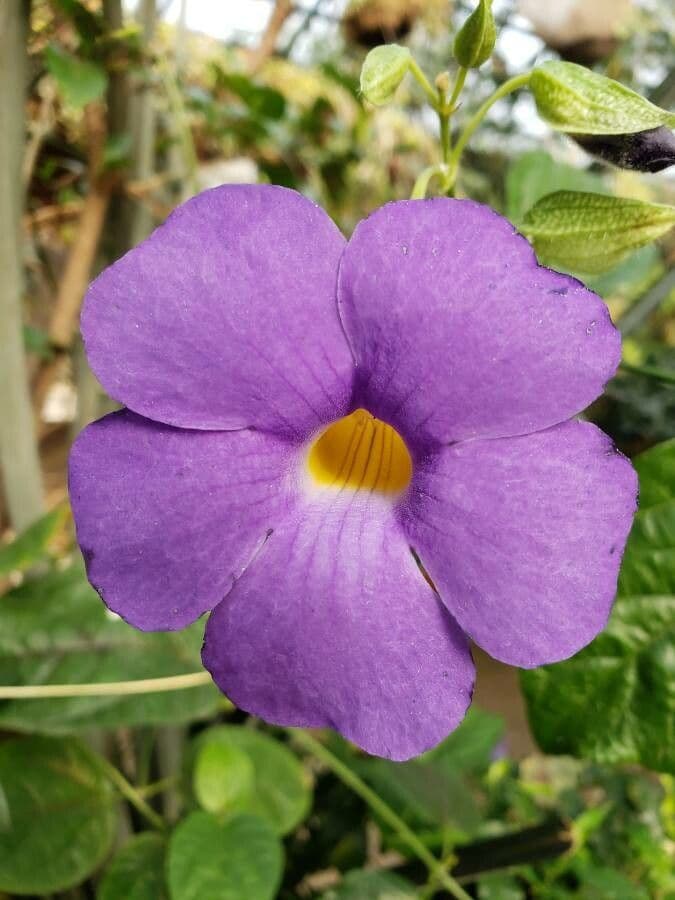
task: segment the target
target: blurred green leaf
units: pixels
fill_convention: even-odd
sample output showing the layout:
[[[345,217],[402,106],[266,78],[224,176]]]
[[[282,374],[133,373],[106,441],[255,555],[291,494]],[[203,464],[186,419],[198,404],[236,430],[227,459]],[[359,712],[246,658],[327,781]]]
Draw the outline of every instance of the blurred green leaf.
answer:
[[[196,742],[197,760],[205,747],[214,744],[246,754],[252,764],[254,780],[252,791],[240,794],[238,801],[246,812],[255,814],[267,820],[279,834],[287,834],[307,816],[311,801],[311,793],[301,764],[292,752],[283,744],[266,734],[237,726],[216,726],[200,734]]]
[[[159,633],[142,633],[109,612],[87,581],[82,567],[78,564],[61,571],[53,571],[42,577],[29,580],[0,599],[0,682],[7,685],[111,682],[183,674],[199,670],[203,626],[198,623],[181,632]],[[213,685],[184,690],[141,695],[0,701],[0,727],[26,732],[65,734],[79,729],[185,722],[212,715],[219,705],[220,694]]]
[[[532,242],[541,261],[548,265],[561,265],[583,273],[599,273],[616,265],[632,251],[661,237],[675,225],[675,207],[591,193],[572,191],[559,191],[541,198],[526,214],[521,229]]]
[[[536,68],[532,73],[529,86],[534,96],[540,116],[559,131],[583,134],[622,134],[641,131],[664,125],[675,128],[675,115],[659,108],[620,83],[574,63],[562,61],[549,61]]]
[[[392,101],[397,90],[410,68],[411,55],[409,49],[395,44],[385,44],[374,48],[367,54],[362,67],[360,77],[360,89],[363,96],[371,103],[378,106],[384,105]]]
[[[195,795],[201,807],[208,812],[216,814],[235,811],[241,812],[250,811],[253,800],[255,780],[255,772],[253,764],[247,753],[233,745],[211,741],[203,744],[198,751],[193,774],[193,782]]]
[[[168,896],[165,881],[165,859],[166,847],[164,838],[158,834],[146,832],[133,837],[125,844],[108,865],[100,881],[96,896],[98,900],[167,900]]]
[[[103,157],[103,167],[107,170],[115,169],[124,167],[129,164],[132,148],[132,135],[127,132],[123,132],[108,136],[105,145]]]
[[[227,72],[221,67],[216,65],[215,69],[218,85],[226,89],[237,96],[248,108],[250,112],[256,116],[266,119],[277,120],[282,119],[286,111],[286,100],[283,94],[276,90],[265,85],[258,84],[244,75],[237,73]]]
[[[627,876],[608,867],[597,866],[592,864],[577,868],[577,873],[581,882],[578,890],[574,896],[583,900],[650,900],[649,894],[641,887],[633,883]]]
[[[322,895],[322,900],[414,900],[420,896],[414,886],[396,874],[384,871],[353,870],[345,875],[343,880],[337,888],[331,889]]]
[[[67,504],[61,504],[31,525],[11,543],[4,545],[0,545],[0,577],[8,575],[11,571],[23,571],[49,556],[49,544],[62,528],[69,514]],[[0,605],[0,623],[2,620],[2,609]]]
[[[608,192],[602,177],[591,172],[558,162],[548,153],[542,150],[535,150],[521,155],[508,166],[505,182],[506,216],[517,226],[529,209],[538,201],[545,196],[558,191],[583,191],[601,193]]]
[[[47,69],[56,81],[65,103],[74,107],[83,107],[89,103],[102,98],[107,88],[108,79],[105,70],[97,64],[77,57],[66,52],[56,45],[49,45],[45,51],[45,64]]]
[[[671,478],[665,487],[661,479],[675,468],[675,439],[636,458],[635,463],[645,501],[636,515],[619,578],[619,594],[606,630],[571,660],[522,673],[522,681],[534,735],[544,751],[586,756],[601,762],[638,762],[657,771],[675,772],[675,745],[671,737],[675,731],[675,503]]]
[[[433,749],[422,756],[419,761],[431,762],[438,766],[456,773],[479,772],[489,766],[495,748],[503,737],[505,728],[503,718],[472,706],[459,727]]]
[[[466,833],[473,831],[480,822],[480,814],[473,794],[458,772],[453,771],[451,767],[436,761],[428,762],[413,760],[401,763],[395,763],[385,759],[370,758],[359,762],[358,771],[393,808],[404,818],[416,827],[451,826]]]
[[[42,329],[27,324],[23,326],[23,339],[26,350],[30,353],[34,353],[43,360],[48,360],[53,358],[54,354],[48,332]]]
[[[105,29],[102,15],[91,12],[80,0],[55,0],[55,4],[61,12],[71,20],[84,47],[90,49],[103,34]]]
[[[465,22],[457,34],[454,43],[454,54],[459,65],[465,68],[477,68],[489,59],[493,52],[496,40],[496,29],[494,17],[492,11],[492,0],[479,0],[478,5]]]
[[[222,822],[205,812],[194,812],[177,826],[170,840],[168,856],[168,880],[171,900],[270,900],[275,897],[283,869],[283,850],[279,839],[272,828],[265,820],[252,816],[241,816]]]
[[[0,744],[0,780],[6,795],[10,821],[9,829],[0,829],[0,890],[22,895],[31,894],[44,895],[69,888],[80,883],[98,867],[109,851],[116,832],[117,816],[112,788],[98,768],[92,753],[78,742],[43,738],[11,739]]]
[[[484,876],[480,880],[478,886],[478,900],[524,900],[526,895],[516,878],[510,875],[498,873]]]

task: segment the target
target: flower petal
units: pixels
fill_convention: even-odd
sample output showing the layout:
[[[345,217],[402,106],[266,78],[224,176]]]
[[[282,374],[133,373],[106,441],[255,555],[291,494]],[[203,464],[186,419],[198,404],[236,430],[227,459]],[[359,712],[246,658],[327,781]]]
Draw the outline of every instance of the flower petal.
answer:
[[[435,744],[460,722],[471,699],[474,669],[466,640],[422,576],[387,500],[362,492],[356,495],[339,494],[331,503],[323,497],[300,504],[291,521],[274,533],[223,603],[210,615],[202,658],[218,685],[237,705],[272,722],[285,725],[334,728],[371,753],[398,759],[410,758]]]
[[[345,240],[324,211],[292,190],[264,185],[228,185],[202,193],[178,208],[152,236],[105,271],[92,283],[83,306],[82,329],[90,365],[110,395],[141,415],[176,426],[205,429],[225,429],[256,426],[276,433],[304,435],[342,414],[351,392],[353,362],[338,319],[335,295],[338,262]]]
[[[567,658],[591,641],[605,625],[616,593],[617,572],[636,506],[637,477],[629,461],[616,451],[609,438],[591,424],[572,421],[532,435],[488,441],[467,442],[440,449],[417,473],[404,514],[404,528],[452,615],[477,644],[502,662],[529,668]]]
[[[572,278],[539,266],[529,243],[507,221],[487,207],[469,200],[438,199],[389,203],[358,225],[340,263],[338,301],[346,333],[363,376],[358,403],[402,432],[408,442],[445,442],[476,437],[497,437],[528,433],[561,422],[588,406],[617,368],[620,356],[620,338],[601,299]]]
[[[92,424],[81,433],[72,449],[69,464],[70,493],[80,547],[87,563],[88,576],[109,608],[137,627],[144,630],[174,630],[185,626],[220,602],[287,506],[286,476],[291,448],[279,439],[256,432],[206,432],[175,429],[122,410]]]

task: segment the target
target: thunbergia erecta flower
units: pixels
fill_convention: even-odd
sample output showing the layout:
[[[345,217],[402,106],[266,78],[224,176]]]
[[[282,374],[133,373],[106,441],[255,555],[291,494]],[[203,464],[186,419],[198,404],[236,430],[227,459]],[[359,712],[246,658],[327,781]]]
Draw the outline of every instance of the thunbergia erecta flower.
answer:
[[[618,365],[621,342],[602,301],[576,280],[539,266],[528,243],[500,215],[473,201],[445,199],[388,203],[359,224],[348,243],[322,210],[294,191],[272,186],[224,186],[199,195],[174,211],[162,228],[95,279],[86,297],[81,326],[90,364],[107,391],[127,408],[90,425],[75,443],[70,462],[70,488],[78,535],[91,581],[109,607],[140,630],[179,629],[209,610],[202,660],[221,689],[240,707],[275,724],[333,727],[371,753],[404,760],[434,745],[460,722],[470,701],[474,677],[469,638],[504,663],[529,667],[570,657],[604,628],[614,597],[618,566],[635,507],[636,479],[630,464],[594,425],[571,419],[597,396]]]

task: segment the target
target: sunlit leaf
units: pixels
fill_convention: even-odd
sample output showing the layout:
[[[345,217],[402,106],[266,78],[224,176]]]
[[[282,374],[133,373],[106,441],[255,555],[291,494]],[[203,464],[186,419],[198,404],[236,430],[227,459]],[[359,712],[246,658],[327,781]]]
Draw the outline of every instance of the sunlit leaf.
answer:
[[[631,252],[663,236],[675,225],[675,207],[598,194],[573,191],[559,191],[541,198],[526,214],[521,229],[532,242],[541,262],[551,266],[559,265],[583,273],[596,274],[617,264]]]
[[[675,128],[675,115],[659,108],[620,83],[574,63],[562,61],[551,61],[543,64],[533,71],[530,81],[530,88],[534,96],[539,114],[556,129],[572,133],[609,135],[642,131],[664,125]]]

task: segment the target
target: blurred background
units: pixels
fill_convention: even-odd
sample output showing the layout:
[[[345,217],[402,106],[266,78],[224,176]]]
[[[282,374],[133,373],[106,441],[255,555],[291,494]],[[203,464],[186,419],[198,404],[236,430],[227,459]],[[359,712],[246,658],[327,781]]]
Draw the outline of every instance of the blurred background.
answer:
[[[358,96],[359,71],[367,50],[382,42],[405,42],[430,77],[450,66],[453,36],[475,4],[460,0],[151,0],[0,0],[0,573],[0,683],[9,685],[109,682],[190,673],[199,669],[200,628],[176,635],[142,635],[111,619],[84,580],[67,503],[66,462],[71,440],[87,423],[115,408],[87,367],[77,326],[85,286],[98,272],[148,235],[178,203],[206,188],[229,182],[269,182],[295,188],[323,205],[347,236],[361,217],[388,200],[408,197],[420,170],[438,160],[437,121],[412,80],[405,81],[393,106],[374,110]],[[236,713],[208,685],[167,694],[0,701],[0,890],[8,896],[133,898],[386,897],[434,896],[421,867],[361,800],[284,736]],[[540,753],[531,735],[516,672],[481,656],[475,706],[465,725],[426,762],[400,765],[360,757],[332,736],[331,750],[381,794],[436,853],[454,852],[457,870],[473,895],[484,900],[572,897],[624,900],[673,897],[674,779],[639,768]],[[500,31],[493,61],[469,75],[458,122],[504,81],[544,60],[563,57],[612,76],[668,110],[675,105],[675,8],[670,0],[493,0]],[[466,153],[457,193],[489,203],[517,224],[538,198],[557,189],[577,189],[675,203],[675,178],[667,171],[653,175],[617,170],[592,159],[573,141],[546,128],[526,92],[497,103]],[[171,829],[197,808],[216,814],[232,802],[242,809],[252,771],[260,793],[251,810],[284,839],[285,861],[272,888],[231,886],[193,893],[173,874],[166,880],[166,839],[150,835],[128,787]],[[675,240],[643,248],[589,284],[604,297],[624,336],[626,361],[675,373]],[[675,401],[672,384],[623,371],[589,413],[630,457],[674,435]],[[228,748],[198,768],[199,749],[209,744]],[[234,792],[216,809],[204,798],[219,790]]]

